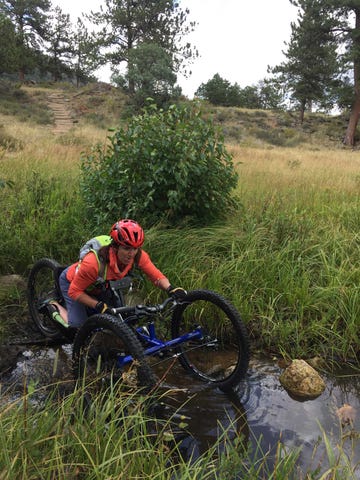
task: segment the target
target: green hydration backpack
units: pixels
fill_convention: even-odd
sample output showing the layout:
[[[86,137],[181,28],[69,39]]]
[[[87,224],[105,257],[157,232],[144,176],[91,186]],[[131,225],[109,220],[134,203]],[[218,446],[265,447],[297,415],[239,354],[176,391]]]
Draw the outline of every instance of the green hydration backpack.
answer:
[[[94,284],[89,286],[86,290],[90,295],[92,290],[99,288],[102,290],[103,300],[110,305],[114,302],[114,298],[110,298],[106,297],[107,288],[106,283],[107,263],[97,254],[102,247],[107,246],[112,243],[112,238],[107,235],[102,235],[100,236],[94,237],[89,240],[81,247],[79,257],[79,265],[84,257],[91,251],[95,254],[99,267],[98,276]],[[132,288],[132,279],[135,277],[142,278],[133,273],[131,269],[123,279],[115,281],[108,282],[113,285],[117,291],[116,298],[119,302],[114,304],[114,306],[120,306],[125,305],[122,290],[128,290]],[[140,249],[139,255],[135,260],[135,266],[137,266],[141,253]]]
[[[100,248],[107,246],[112,242],[112,238],[107,235],[102,235],[100,236],[94,237],[89,240],[81,247],[79,255],[79,265],[84,257],[90,252],[93,252],[95,255],[99,266],[98,277],[95,285],[91,288],[95,288],[96,285],[103,282],[106,279],[107,265],[101,258],[98,254]]]

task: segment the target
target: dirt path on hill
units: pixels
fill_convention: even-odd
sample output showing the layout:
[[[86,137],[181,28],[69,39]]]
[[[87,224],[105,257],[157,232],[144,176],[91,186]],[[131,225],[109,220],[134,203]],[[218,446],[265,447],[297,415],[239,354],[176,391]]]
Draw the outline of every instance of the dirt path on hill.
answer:
[[[52,132],[57,135],[66,133],[73,128],[76,121],[73,116],[70,105],[69,100],[65,98],[64,94],[60,92],[53,92],[48,94],[48,102],[49,108],[53,111],[54,115],[54,126]]]

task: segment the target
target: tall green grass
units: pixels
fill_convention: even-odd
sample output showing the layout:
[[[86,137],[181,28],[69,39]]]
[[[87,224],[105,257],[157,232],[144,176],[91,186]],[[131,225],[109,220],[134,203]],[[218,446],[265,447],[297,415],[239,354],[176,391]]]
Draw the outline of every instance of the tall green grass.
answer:
[[[171,415],[167,418],[155,416],[148,398],[141,397],[138,393],[125,391],[119,385],[113,387],[93,398],[91,404],[86,403],[86,393],[80,388],[65,397],[57,396],[56,390],[39,404],[39,396],[44,398],[44,392],[30,388],[17,398],[3,403],[0,407],[0,431],[2,442],[0,453],[0,478],[7,480],[55,479],[126,480],[145,478],[160,480],[178,479],[185,480],[238,480],[296,480],[355,479],[358,466],[345,452],[345,438],[335,448],[324,432],[323,439],[326,455],[321,465],[302,471],[299,462],[301,448],[288,450],[279,439],[276,450],[263,452],[259,442],[250,446],[240,434],[234,437],[235,425],[219,432],[218,439],[202,454],[183,449],[180,441],[191,433],[186,431],[186,424],[179,420],[180,415]],[[166,401],[167,393],[162,393],[159,399],[153,397],[152,401]]]
[[[359,189],[359,161],[354,152],[324,150],[232,148],[240,177],[237,193],[241,203],[231,217],[225,217],[221,223],[203,228],[181,227],[169,230],[165,225],[155,225],[146,232],[146,249],[172,282],[188,289],[209,288],[224,294],[236,305],[248,326],[254,348],[291,357],[328,356],[359,361],[359,236],[360,218]],[[122,394],[120,403],[117,392],[108,392],[107,398],[98,399],[85,416],[80,391],[63,399],[51,398],[39,408],[33,393],[26,392],[17,400],[6,399],[0,408],[0,432],[3,443],[0,452],[0,479],[74,478],[99,479],[121,478],[186,479],[296,479],[355,478],[355,470],[341,446],[335,451],[325,435],[328,471],[300,474],[296,465],[300,451],[286,451],[279,442],[274,469],[269,469],[268,452],[248,452],[240,439],[226,443],[221,455],[216,445],[195,461],[184,461],[167,422],[154,425],[153,418],[146,416],[143,400]],[[75,261],[81,243],[95,234],[107,232],[110,226],[103,224],[103,232],[92,231],[91,219],[85,218],[82,201],[77,192],[80,154],[93,143],[106,137],[106,133],[80,128],[64,137],[52,137],[49,130],[20,125],[1,117],[0,123],[5,125],[6,134],[21,141],[21,149],[0,146],[1,175],[0,194],[0,274],[19,273],[26,276],[29,268],[39,257],[50,256],[63,263]],[[1,296],[3,327],[16,309],[9,311],[18,301],[20,315],[26,314],[23,295],[12,291],[7,297]],[[142,294],[152,300],[164,294],[146,283]],[[114,211],[114,222],[119,215]]]
[[[56,401],[50,397],[42,407],[37,406],[36,398],[39,392],[26,393],[19,399],[0,408],[0,432],[4,439],[0,453],[0,478],[5,479],[19,479],[58,478],[67,479],[76,478],[89,480],[108,479],[136,479],[140,478],[163,479],[201,479],[228,478],[236,475],[240,457],[244,455],[242,447],[238,452],[228,441],[227,453],[220,456],[216,445],[203,455],[189,460],[183,457],[179,449],[179,421],[172,418],[163,420],[154,418],[153,413],[148,414],[148,400],[133,393],[127,393],[114,386],[94,400],[90,407],[84,408],[84,392],[78,390],[64,399]],[[226,442],[226,431],[221,440]]]
[[[202,228],[191,228],[185,225],[172,230],[163,225],[155,225],[146,232],[145,248],[171,281],[188,289],[205,288],[216,290],[230,299],[239,310],[248,326],[254,347],[276,354],[297,357],[324,355],[341,359],[357,360],[360,349],[358,322],[360,310],[359,286],[360,276],[359,259],[360,231],[359,160],[353,152],[329,150],[271,149],[240,148],[232,146],[231,150],[240,176],[237,192],[240,202],[237,210],[217,224]],[[60,138],[30,127],[21,131],[25,148],[19,152],[4,151],[2,162],[4,183],[0,191],[0,219],[1,225],[0,274],[17,273],[25,275],[32,264],[41,256],[50,256],[62,263],[70,263],[76,260],[80,246],[91,236],[109,231],[110,225],[104,224],[101,232],[93,230],[91,219],[85,217],[83,204],[78,192],[80,154],[106,133],[78,130],[67,135],[74,136],[74,141],[64,143]],[[145,293],[153,299],[162,294],[146,282]],[[17,137],[18,130],[14,127],[8,132]],[[114,222],[118,217],[118,212],[114,211]]]
[[[82,209],[81,200],[77,197],[74,182],[64,176],[45,173],[35,169],[30,171],[22,178],[17,175],[13,188],[4,188],[0,190],[2,226],[1,248],[2,252],[1,273],[12,272],[24,273],[31,264],[38,258],[45,255],[54,257],[61,261],[72,251],[74,243],[80,243],[80,238],[84,238],[84,219],[79,219],[79,213]]]
[[[183,229],[148,233],[149,250],[155,253],[157,260],[172,279],[189,289],[201,287],[217,290],[232,300],[248,325],[254,343],[258,348],[276,353],[283,352],[292,357],[323,355],[331,353],[335,356],[356,358],[359,350],[358,321],[360,310],[358,252],[354,235],[344,229],[337,231],[328,231],[329,219],[324,219],[322,223],[296,212],[280,212],[276,207],[271,211],[267,211],[266,217],[260,220],[248,211],[240,213],[238,218],[228,219],[222,225],[204,229]],[[173,248],[174,254],[168,252]]]

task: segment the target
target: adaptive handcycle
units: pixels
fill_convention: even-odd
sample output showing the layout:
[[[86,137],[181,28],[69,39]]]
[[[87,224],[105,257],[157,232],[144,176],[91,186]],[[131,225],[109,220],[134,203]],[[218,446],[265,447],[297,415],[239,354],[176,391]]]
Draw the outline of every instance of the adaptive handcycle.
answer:
[[[28,278],[28,304],[31,317],[40,332],[48,338],[55,339],[61,336],[67,338],[73,345],[73,368],[76,378],[99,385],[104,385],[117,380],[130,379],[139,385],[151,387],[157,383],[157,377],[152,366],[154,359],[173,359],[179,362],[186,371],[198,379],[224,391],[228,391],[236,387],[245,376],[248,368],[250,351],[249,339],[246,328],[237,310],[232,303],[216,292],[204,289],[191,290],[181,301],[168,297],[161,303],[146,305],[142,304],[126,305],[126,293],[132,287],[133,279],[130,275],[121,280],[104,282],[113,299],[111,313],[100,314],[89,311],[89,317],[82,327],[78,329],[63,326],[52,318],[47,307],[50,301],[55,301],[64,307],[66,306],[59,287],[59,277],[64,267],[51,258],[42,258],[33,265]]]

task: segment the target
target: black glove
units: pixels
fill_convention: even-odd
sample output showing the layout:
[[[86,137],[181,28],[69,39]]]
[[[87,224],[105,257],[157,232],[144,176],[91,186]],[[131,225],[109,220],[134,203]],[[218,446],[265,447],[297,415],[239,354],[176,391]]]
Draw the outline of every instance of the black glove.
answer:
[[[168,295],[177,300],[181,300],[184,299],[187,294],[187,291],[180,287],[173,287],[171,284],[166,290],[166,291],[168,294]]]
[[[113,309],[109,307],[108,306],[107,304],[102,301],[100,301],[96,304],[95,309],[96,311],[101,314],[114,314]]]

